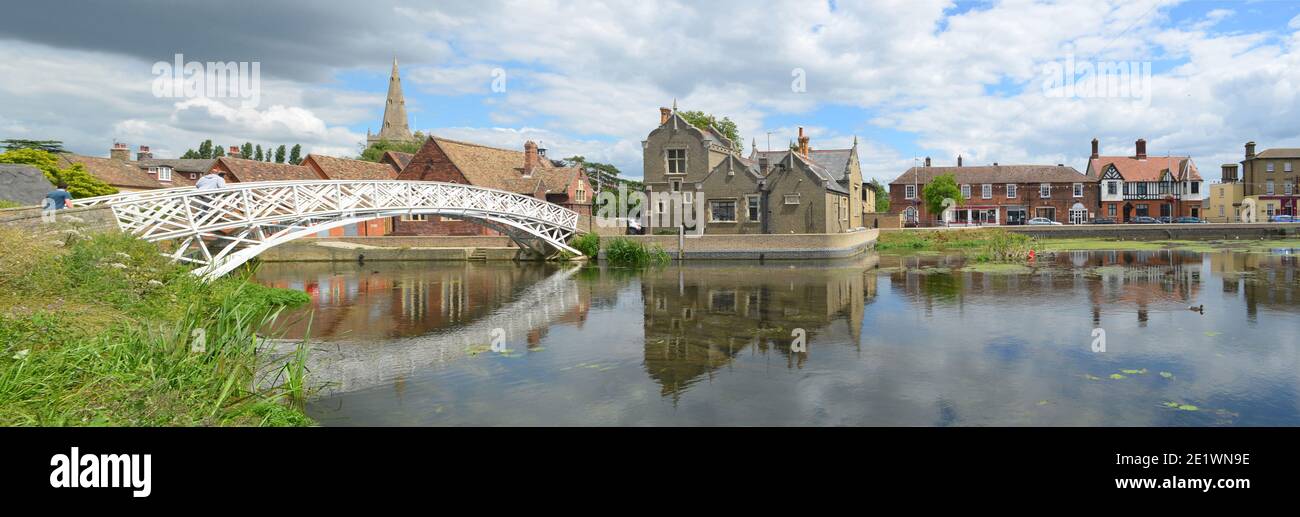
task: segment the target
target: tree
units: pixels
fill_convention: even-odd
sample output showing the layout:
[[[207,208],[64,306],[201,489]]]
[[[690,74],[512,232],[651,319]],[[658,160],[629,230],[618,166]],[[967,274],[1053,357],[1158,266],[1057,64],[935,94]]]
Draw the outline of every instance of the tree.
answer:
[[[960,205],[965,201],[953,174],[943,174],[935,178],[922,188],[922,198],[929,213],[939,215],[945,210],[947,200],[951,200],[952,206]]]
[[[587,162],[584,156],[576,155],[562,160],[567,166],[576,167],[582,167],[587,170],[593,170],[616,176],[622,173],[615,165],[598,162]]]
[[[257,144],[252,154],[257,161],[262,161],[264,157],[263,147],[259,144]]]
[[[66,152],[63,148],[62,142],[57,140],[39,140],[17,139],[7,139],[0,142],[7,151],[22,149],[33,149],[45,151],[51,153],[62,153]]]
[[[724,117],[720,120],[714,116],[700,111],[687,111],[677,113],[692,125],[703,130],[707,130],[711,125],[717,129],[721,134],[731,141],[734,149],[739,152],[744,151],[737,125],[728,118]]]
[[[181,155],[180,159],[199,159],[200,157],[199,153],[193,149],[189,149]]]
[[[875,209],[877,213],[884,213],[889,211],[890,205],[890,200],[888,192],[885,186],[880,183],[878,179],[873,178],[866,184],[866,188],[870,189],[874,192],[875,198]]]
[[[16,149],[0,154],[0,163],[27,164],[42,170],[46,178],[53,184],[66,183],[70,194],[75,198],[82,198],[113,194],[119,191],[115,188],[89,174],[81,163],[76,163],[67,168],[59,169],[57,160],[54,154],[38,149]]]
[[[282,144],[276,148],[275,155],[275,163],[285,163],[286,155],[286,146]]]
[[[382,140],[369,145],[364,148],[358,157],[361,160],[373,162],[379,162],[387,151],[394,151],[413,154],[419,151],[423,144],[423,141],[398,141]]]
[[[199,158],[206,159],[214,158],[213,145],[212,141],[210,139],[200,143],[197,153]]]
[[[251,142],[247,142],[241,146],[241,157],[247,159],[254,159],[254,147]],[[260,161],[261,159],[261,155],[259,152],[256,159]]]
[[[289,163],[295,165],[300,164],[301,160],[301,148],[300,144],[295,144],[292,148],[289,158]]]
[[[226,156],[222,146],[213,146],[213,150],[211,152],[211,156],[208,158],[220,158]]]

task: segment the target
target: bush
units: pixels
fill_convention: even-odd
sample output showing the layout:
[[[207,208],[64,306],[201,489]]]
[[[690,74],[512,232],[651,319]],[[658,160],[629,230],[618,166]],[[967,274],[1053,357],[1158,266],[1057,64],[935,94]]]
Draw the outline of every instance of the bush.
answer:
[[[610,265],[621,266],[640,267],[665,264],[671,261],[669,254],[657,245],[652,248],[648,248],[643,244],[624,238],[616,238],[611,240],[605,249],[606,259]]]
[[[594,258],[598,256],[600,248],[600,236],[594,233],[586,233],[577,236],[572,239],[569,244],[587,257]]]

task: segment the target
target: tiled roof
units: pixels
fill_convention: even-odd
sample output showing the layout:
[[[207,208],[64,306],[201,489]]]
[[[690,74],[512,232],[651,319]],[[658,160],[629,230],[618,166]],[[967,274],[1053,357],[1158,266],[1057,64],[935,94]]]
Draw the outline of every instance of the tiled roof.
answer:
[[[201,176],[211,169],[212,164],[215,163],[215,159],[147,159],[135,162],[141,170],[149,174],[148,169],[152,167],[169,167],[173,169],[171,181],[158,180],[160,184],[166,187],[193,186]],[[194,178],[189,177],[193,174]]]
[[[1255,155],[1260,158],[1300,158],[1300,148],[1275,148],[1273,149],[1267,149]]]
[[[1142,160],[1131,156],[1101,156],[1089,160],[1089,169],[1099,176],[1104,174],[1108,166],[1113,164],[1125,181],[1141,181],[1146,182],[1159,181],[1165,171],[1170,171],[1177,180],[1183,180],[1184,168],[1190,173],[1192,180],[1202,180],[1194,164],[1189,157],[1181,157],[1177,156],[1167,157],[1148,156]]]
[[[1069,166],[1047,165],[992,165],[986,166],[940,167],[911,167],[889,184],[926,184],[938,176],[951,173],[959,184],[1030,183],[1068,183],[1097,181],[1097,177],[1084,174]]]
[[[386,180],[393,179],[398,175],[391,166],[381,163],[313,154],[309,154],[302,163],[303,166],[311,167],[313,163],[318,168],[318,172],[324,175],[327,179],[340,180]]]
[[[439,137],[432,137],[433,140],[472,185],[524,193],[533,193],[536,186],[536,180],[523,178],[521,169],[524,163],[524,152],[497,148],[483,145],[451,140]],[[540,162],[540,169],[553,167],[551,161],[543,158]],[[535,177],[539,176],[535,170]]]
[[[383,158],[381,159],[381,163],[391,163],[396,168],[396,172],[399,172],[409,164],[414,155],[411,153],[407,153],[389,150],[385,152]]]
[[[222,165],[229,171],[236,181],[243,182],[272,181],[299,180],[318,180],[322,178],[311,169],[304,166],[227,157],[218,158],[213,166]]]
[[[77,163],[82,164],[91,175],[112,186],[116,187],[134,189],[159,189],[170,185],[164,185],[158,182],[146,172],[140,169],[138,162],[65,153],[57,154],[58,166],[62,169]]]

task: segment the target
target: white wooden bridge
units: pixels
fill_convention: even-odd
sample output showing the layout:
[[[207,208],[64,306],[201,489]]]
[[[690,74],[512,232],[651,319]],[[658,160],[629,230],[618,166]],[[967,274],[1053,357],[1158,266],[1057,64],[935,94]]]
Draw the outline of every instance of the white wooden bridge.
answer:
[[[427,214],[475,222],[509,236],[520,245],[546,256],[562,251],[581,255],[565,243],[577,230],[578,214],[561,206],[526,195],[463,184],[422,181],[352,181],[318,180],[234,183],[223,189],[202,191],[187,187],[105,196],[75,200],[77,206],[109,205],[123,231],[152,242],[172,242],[168,255],[175,260],[197,265],[194,273],[211,279],[224,275],[272,247],[319,232],[382,217]]]

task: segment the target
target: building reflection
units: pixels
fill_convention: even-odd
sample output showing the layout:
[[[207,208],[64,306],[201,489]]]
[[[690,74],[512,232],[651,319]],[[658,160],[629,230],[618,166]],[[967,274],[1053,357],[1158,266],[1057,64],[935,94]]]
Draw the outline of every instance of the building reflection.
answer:
[[[770,264],[693,262],[687,267],[677,266],[645,272],[641,277],[641,290],[644,307],[644,369],[661,386],[661,394],[675,398],[695,382],[711,378],[741,353],[770,355],[786,368],[801,368],[818,347],[831,342],[858,346],[864,309],[874,299],[876,278],[872,268],[877,258],[873,255],[838,261],[791,263],[788,267]],[[803,329],[806,347],[803,351],[791,349],[796,329]]]
[[[380,262],[363,264],[322,263],[263,264],[256,277],[263,285],[305,291],[311,298],[310,304],[288,316],[280,329],[286,338],[302,338],[310,330],[311,337],[322,340],[410,337],[474,322],[511,302],[521,290],[554,274],[555,268],[544,264],[438,263],[435,268],[416,262]],[[580,300],[565,314],[552,319],[551,323],[583,323],[590,303],[590,294],[580,293]],[[546,324],[529,331],[526,342],[534,347],[546,333]]]

